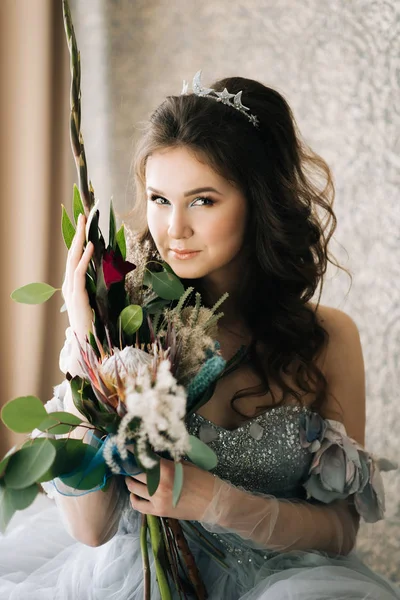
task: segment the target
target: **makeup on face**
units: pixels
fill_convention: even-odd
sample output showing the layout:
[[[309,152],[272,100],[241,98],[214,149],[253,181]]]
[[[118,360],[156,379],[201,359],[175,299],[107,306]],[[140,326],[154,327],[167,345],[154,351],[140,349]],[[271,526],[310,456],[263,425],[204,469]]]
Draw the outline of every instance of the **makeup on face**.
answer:
[[[231,262],[240,251],[243,243],[247,212],[247,202],[239,190],[205,163],[198,160],[193,153],[183,147],[166,149],[152,154],[146,164],[147,216],[148,226],[161,257],[168,263],[179,277],[192,279],[201,278],[221,269]]]

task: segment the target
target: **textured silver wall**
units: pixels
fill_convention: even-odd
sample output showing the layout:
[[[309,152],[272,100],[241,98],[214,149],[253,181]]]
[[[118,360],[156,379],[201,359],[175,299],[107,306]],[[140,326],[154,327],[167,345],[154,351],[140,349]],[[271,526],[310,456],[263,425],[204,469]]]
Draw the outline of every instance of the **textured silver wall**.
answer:
[[[367,446],[378,455],[399,459],[400,417],[400,276],[399,251],[400,211],[398,200],[400,177],[400,59],[400,3],[395,0],[301,0],[248,0],[242,2],[229,0],[176,1],[166,0],[75,0],[72,7],[82,59],[83,125],[90,173],[97,195],[105,204],[112,193],[118,210],[122,213],[132,205],[132,190],[129,173],[132,147],[139,130],[138,124],[166,95],[180,93],[183,79],[190,79],[201,67],[205,85],[218,77],[239,75],[258,79],[283,93],[291,105],[306,141],[327,160],[333,171],[337,188],[336,209],[339,225],[331,250],[354,275],[350,295],[347,275],[329,271],[322,303],[343,309],[354,318],[361,332],[367,375]],[[400,581],[400,476],[399,472],[385,476],[387,492],[387,521],[371,526],[363,526],[359,540],[359,549],[374,568]]]

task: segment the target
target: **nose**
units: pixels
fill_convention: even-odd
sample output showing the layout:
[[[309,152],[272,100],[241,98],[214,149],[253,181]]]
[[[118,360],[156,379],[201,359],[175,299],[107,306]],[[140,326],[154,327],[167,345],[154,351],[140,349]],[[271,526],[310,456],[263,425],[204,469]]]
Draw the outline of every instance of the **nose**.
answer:
[[[173,239],[185,239],[189,238],[193,234],[193,230],[190,222],[189,217],[183,207],[174,207],[170,214],[168,233],[169,237]]]

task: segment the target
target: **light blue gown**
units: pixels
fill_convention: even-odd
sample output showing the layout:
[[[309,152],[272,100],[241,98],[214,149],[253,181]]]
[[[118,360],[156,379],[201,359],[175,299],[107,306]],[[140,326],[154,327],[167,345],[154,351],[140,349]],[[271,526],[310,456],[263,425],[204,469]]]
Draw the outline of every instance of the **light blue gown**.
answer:
[[[46,497],[37,502],[38,508],[0,539],[0,600],[143,600],[142,563],[139,539],[140,515],[131,509],[126,491],[116,536],[100,547],[91,547],[75,541],[65,530],[58,510]],[[187,538],[211,600],[328,600],[348,599],[389,600],[400,599],[400,589],[365,566],[354,551],[346,556],[332,557],[319,552],[292,551],[279,553],[266,550],[251,549],[233,533],[209,533],[198,523],[193,523],[221,549],[225,556],[223,565],[211,557],[193,536]],[[305,498],[303,482],[308,476],[312,455],[300,442],[300,423],[307,409],[290,406],[275,408],[233,431],[226,430],[195,414],[187,420],[189,431],[210,445],[217,454],[219,462],[214,472],[220,477],[249,491],[275,495],[281,498]],[[158,600],[159,593],[152,568],[152,600]],[[190,527],[184,522],[184,529],[190,534]]]

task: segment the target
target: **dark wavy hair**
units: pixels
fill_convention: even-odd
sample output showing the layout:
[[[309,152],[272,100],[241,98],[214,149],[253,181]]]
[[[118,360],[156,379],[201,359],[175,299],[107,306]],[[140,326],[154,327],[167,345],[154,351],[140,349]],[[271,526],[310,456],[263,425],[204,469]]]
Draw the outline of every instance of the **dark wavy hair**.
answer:
[[[239,187],[248,202],[249,218],[245,243],[249,251],[249,266],[240,282],[239,305],[243,317],[254,338],[245,354],[263,383],[255,388],[238,391],[231,400],[232,409],[236,400],[247,395],[264,395],[269,389],[268,381],[274,380],[283,392],[280,403],[290,394],[301,404],[301,393],[286,383],[282,377],[291,365],[296,364],[295,383],[302,392],[315,394],[314,408],[319,409],[327,395],[327,380],[315,361],[328,338],[327,332],[317,320],[316,311],[307,305],[320,285],[317,307],[319,303],[328,262],[345,271],[328,252],[328,244],[336,228],[336,218],[333,211],[334,189],[331,172],[325,161],[308,147],[302,140],[289,105],[280,93],[254,80],[238,77],[217,80],[211,87],[220,92],[226,87],[232,94],[243,90],[242,101],[259,120],[259,128],[254,127],[243,114],[212,99],[191,94],[167,97],[153,113],[145,126],[135,152],[133,165],[136,194],[136,204],[133,212],[136,229],[140,231],[142,240],[148,239],[154,245],[145,221],[145,172],[147,158],[154,152],[163,148],[186,147],[208,164],[218,173]],[[260,411],[267,409],[265,405],[256,408]]]

